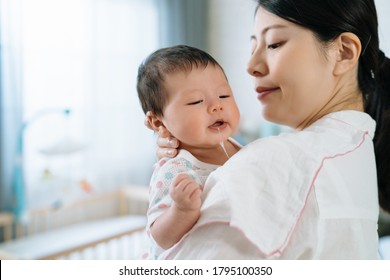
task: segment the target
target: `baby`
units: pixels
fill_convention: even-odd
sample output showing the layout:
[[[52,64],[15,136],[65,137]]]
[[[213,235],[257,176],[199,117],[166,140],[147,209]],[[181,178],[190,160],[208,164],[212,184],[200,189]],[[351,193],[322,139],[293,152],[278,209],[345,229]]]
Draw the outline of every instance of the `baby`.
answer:
[[[200,217],[202,187],[210,173],[224,163],[240,149],[240,145],[230,138],[238,129],[240,115],[232,91],[222,68],[215,59],[205,52],[196,48],[182,45],[160,49],[148,56],[138,69],[137,86],[138,95],[149,126],[162,137],[173,136],[180,141],[179,154],[173,159],[163,158],[156,165],[150,184],[150,201],[148,215],[147,231],[151,241],[152,246],[147,258],[152,259],[162,259],[169,251],[194,225]]]

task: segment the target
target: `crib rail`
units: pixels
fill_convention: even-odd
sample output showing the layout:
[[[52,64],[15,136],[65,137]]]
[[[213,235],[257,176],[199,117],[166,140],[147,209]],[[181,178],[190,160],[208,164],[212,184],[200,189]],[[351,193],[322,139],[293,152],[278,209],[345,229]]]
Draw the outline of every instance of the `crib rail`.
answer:
[[[30,212],[25,222],[16,226],[16,239],[0,244],[0,259],[103,259],[138,258],[145,240],[144,230],[146,222],[145,214],[148,206],[147,191],[144,187],[138,188],[131,187],[118,190],[114,192],[91,197],[62,207],[36,210]]]
[[[120,236],[103,241],[94,243],[87,246],[81,247],[63,254],[56,256],[55,259],[68,260],[132,260],[141,259],[143,254],[145,251],[145,245],[147,241],[146,234],[143,227],[142,229]]]

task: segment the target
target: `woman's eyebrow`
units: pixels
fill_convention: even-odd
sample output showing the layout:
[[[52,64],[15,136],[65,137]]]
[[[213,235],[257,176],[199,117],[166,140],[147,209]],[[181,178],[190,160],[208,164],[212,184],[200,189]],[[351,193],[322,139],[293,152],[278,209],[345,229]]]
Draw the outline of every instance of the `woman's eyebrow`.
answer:
[[[274,29],[278,29],[287,28],[287,26],[279,24],[273,24],[275,25],[268,26],[264,28],[261,32],[261,35],[264,36],[269,30]],[[255,35],[251,35],[250,38],[250,40],[257,40],[256,36]]]
[[[261,33],[263,35],[265,35],[269,30],[274,29],[278,29],[287,28],[287,26],[279,24],[276,24],[269,26],[263,29]]]

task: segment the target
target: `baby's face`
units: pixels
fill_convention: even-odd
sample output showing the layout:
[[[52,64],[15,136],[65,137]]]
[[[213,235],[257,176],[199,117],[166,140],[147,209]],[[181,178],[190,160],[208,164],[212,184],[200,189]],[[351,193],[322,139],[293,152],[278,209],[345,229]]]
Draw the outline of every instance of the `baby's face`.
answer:
[[[198,147],[210,147],[216,145],[223,141],[236,132],[239,124],[239,119],[240,115],[231,89],[222,70],[218,66],[209,65],[205,68],[194,68],[188,73],[179,72],[167,75],[165,82],[165,89],[168,94],[168,101],[163,111],[163,115],[162,121],[165,126],[170,132],[174,136],[179,140],[183,146]]]

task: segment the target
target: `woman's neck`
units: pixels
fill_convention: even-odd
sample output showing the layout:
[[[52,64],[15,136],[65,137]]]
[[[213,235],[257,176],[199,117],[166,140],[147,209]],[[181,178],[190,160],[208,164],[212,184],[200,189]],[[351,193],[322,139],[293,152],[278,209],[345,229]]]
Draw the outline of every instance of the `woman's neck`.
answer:
[[[361,92],[358,88],[358,84],[352,84],[344,87],[336,91],[331,99],[319,110],[318,110],[306,119],[295,128],[298,130],[302,130],[310,125],[316,121],[329,114],[335,112],[347,110],[351,110],[363,112],[364,108],[363,97]]]

